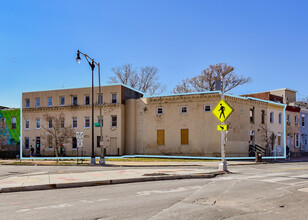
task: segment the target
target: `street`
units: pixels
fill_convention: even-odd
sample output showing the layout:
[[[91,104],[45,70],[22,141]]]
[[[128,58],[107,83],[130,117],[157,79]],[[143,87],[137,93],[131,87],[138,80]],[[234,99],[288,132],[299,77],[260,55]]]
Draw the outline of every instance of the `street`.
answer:
[[[197,179],[147,182],[66,189],[11,193],[2,193],[0,203],[1,219],[214,219],[307,219],[308,213],[308,162],[299,163],[284,163],[236,166],[229,166],[229,170],[233,173],[210,179]]]

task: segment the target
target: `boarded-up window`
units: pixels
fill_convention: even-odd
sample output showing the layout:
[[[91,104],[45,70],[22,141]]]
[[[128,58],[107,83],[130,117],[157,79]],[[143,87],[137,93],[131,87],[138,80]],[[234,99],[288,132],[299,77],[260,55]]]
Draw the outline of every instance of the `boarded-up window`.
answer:
[[[281,136],[278,136],[278,146],[281,146]]]
[[[157,145],[165,145],[165,130],[157,130]]]
[[[188,139],[189,141],[188,137],[189,133],[188,134],[188,129],[181,129],[181,144],[183,145],[188,144]]]

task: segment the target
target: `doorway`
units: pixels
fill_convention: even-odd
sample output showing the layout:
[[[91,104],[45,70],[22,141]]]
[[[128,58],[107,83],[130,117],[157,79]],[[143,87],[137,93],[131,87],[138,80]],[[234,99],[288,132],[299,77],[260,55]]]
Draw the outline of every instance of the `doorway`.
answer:
[[[36,137],[36,147],[35,149],[36,151],[35,150],[36,156],[40,156],[40,137]]]

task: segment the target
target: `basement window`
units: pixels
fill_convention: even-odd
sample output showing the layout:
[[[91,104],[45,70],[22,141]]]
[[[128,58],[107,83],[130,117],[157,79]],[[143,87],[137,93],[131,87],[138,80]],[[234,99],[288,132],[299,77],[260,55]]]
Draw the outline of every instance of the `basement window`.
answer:
[[[163,107],[158,107],[157,110],[157,115],[161,115],[165,112],[164,111]]]

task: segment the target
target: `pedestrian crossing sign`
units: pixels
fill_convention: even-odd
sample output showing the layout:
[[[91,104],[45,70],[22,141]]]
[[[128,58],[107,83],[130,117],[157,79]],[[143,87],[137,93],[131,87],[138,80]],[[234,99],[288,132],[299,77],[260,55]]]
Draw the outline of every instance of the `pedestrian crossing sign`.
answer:
[[[232,107],[228,105],[228,103],[224,100],[222,99],[214,109],[212,112],[217,118],[220,122],[224,122],[231,114],[233,111]]]
[[[227,131],[228,129],[228,125],[218,125],[217,128],[218,131]]]

